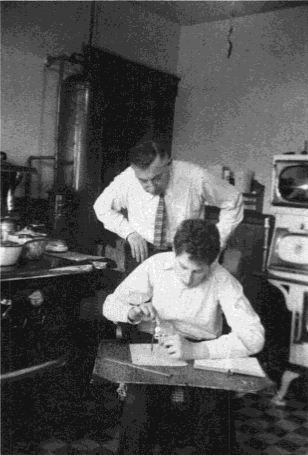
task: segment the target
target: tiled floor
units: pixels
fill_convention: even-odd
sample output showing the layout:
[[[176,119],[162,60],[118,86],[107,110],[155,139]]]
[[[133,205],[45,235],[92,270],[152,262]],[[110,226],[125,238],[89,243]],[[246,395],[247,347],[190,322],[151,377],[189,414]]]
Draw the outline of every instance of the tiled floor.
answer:
[[[53,411],[46,414],[36,432],[36,442],[26,442],[26,437],[21,433],[15,432],[11,449],[2,455],[111,455],[115,453],[117,448],[118,426],[122,405],[118,399],[114,386],[104,386],[94,384],[92,388],[92,399],[84,400],[82,404],[77,405],[65,400],[60,404],[50,403],[46,406]],[[308,455],[308,427],[307,400],[291,390],[287,397],[287,405],[283,407],[278,407],[272,404],[268,395],[264,394],[250,394],[236,398],[236,417],[237,439],[241,445],[243,452],[249,455]],[[178,455],[189,455],[193,452],[188,448],[176,451]]]

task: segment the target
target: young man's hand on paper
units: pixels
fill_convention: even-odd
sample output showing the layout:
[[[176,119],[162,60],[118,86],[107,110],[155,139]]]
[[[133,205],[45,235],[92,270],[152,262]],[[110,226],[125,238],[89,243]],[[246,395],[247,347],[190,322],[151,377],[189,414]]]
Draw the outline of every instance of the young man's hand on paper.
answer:
[[[188,360],[193,359],[193,343],[187,340],[179,334],[175,333],[170,335],[163,335],[160,340],[160,345],[164,347],[171,358],[179,360]]]

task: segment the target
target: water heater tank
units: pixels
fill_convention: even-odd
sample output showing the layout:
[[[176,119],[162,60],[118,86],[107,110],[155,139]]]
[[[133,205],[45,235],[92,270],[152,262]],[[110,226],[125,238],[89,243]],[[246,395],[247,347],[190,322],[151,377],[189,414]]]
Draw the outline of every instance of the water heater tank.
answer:
[[[87,149],[87,132],[89,109],[90,84],[82,74],[68,76],[63,82],[60,93],[59,117],[58,144],[56,170],[56,178],[57,186],[62,187],[68,187],[78,192],[82,191],[85,187],[86,181],[87,159],[86,161]]]

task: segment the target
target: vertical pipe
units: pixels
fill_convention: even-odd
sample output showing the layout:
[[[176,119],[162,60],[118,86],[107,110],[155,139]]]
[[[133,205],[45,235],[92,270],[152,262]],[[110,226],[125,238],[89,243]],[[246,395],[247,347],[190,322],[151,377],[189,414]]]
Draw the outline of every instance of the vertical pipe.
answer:
[[[89,99],[90,85],[82,75],[72,75],[65,79],[62,87],[60,121],[60,135],[58,145],[58,164],[57,183],[58,189],[66,187],[70,188],[78,192],[85,189],[84,187],[86,179],[87,167],[87,145],[89,105]]]
[[[264,237],[263,250],[263,254],[262,271],[264,272],[266,271],[267,261],[268,252],[269,244],[269,234],[270,224],[269,217],[266,217],[264,220]]]
[[[25,211],[27,219],[26,218],[27,224],[31,221],[31,216],[29,215],[31,192],[32,174],[35,172],[32,163],[37,160],[39,161],[50,160],[54,160],[56,156],[50,155],[52,156],[45,155],[47,156],[41,155],[43,156],[30,155],[27,160],[28,170],[26,177],[27,178],[25,188],[25,199],[26,209]]]
[[[55,152],[54,157],[55,155],[54,164],[54,186],[56,186],[59,163],[59,143],[60,139],[59,130],[59,123],[61,104],[61,94],[62,86],[64,78],[65,62],[64,60],[61,60],[59,66],[59,75],[57,91],[57,110],[56,114],[55,137]]]
[[[92,47],[93,39],[93,34],[95,26],[94,22],[95,18],[95,9],[96,5],[94,4],[97,2],[93,1],[91,3],[90,20],[90,24],[89,39],[89,43],[88,43],[90,47]]]

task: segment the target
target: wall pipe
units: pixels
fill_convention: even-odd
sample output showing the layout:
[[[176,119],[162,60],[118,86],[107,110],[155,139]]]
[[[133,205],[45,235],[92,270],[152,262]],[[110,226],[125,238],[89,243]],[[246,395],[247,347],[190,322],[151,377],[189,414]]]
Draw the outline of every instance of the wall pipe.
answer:
[[[95,24],[95,13],[96,3],[94,0],[91,2],[90,19],[90,27],[89,36],[89,40],[88,44],[92,47],[93,39]]]
[[[56,186],[59,163],[59,146],[60,138],[59,129],[60,119],[61,97],[61,91],[63,83],[64,78],[65,64],[65,60],[61,60],[59,66],[59,75],[57,91],[57,110],[56,114],[55,137],[55,147],[54,170],[54,186]]]
[[[26,209],[26,213],[28,213],[30,199],[31,197],[31,172],[29,172],[26,177],[25,186],[25,191]],[[40,156],[30,155],[27,160],[27,164],[29,171],[32,169],[32,162],[35,160],[54,160],[55,158],[53,155],[49,156]]]
[[[25,197],[27,202],[30,200],[31,196],[31,172],[32,174],[34,169],[32,166],[32,162],[36,160],[40,161],[49,160],[55,160],[55,156],[53,155],[32,155],[28,157],[27,162],[27,166],[29,170],[29,173],[27,173],[27,178],[25,184]],[[74,161],[62,160],[61,159],[61,164],[68,165],[72,165]]]

